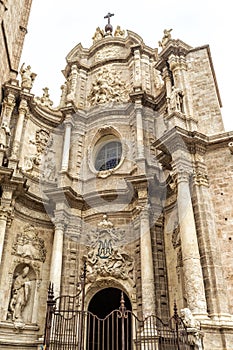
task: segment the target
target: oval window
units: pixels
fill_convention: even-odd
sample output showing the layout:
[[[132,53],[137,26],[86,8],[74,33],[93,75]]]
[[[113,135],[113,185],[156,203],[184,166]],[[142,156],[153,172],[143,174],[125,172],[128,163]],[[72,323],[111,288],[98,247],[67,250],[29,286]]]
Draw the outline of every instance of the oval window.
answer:
[[[97,155],[95,162],[95,169],[98,171],[102,171],[112,169],[116,167],[120,162],[122,154],[122,146],[120,142],[118,141],[111,141],[109,142],[104,144],[100,149]]]

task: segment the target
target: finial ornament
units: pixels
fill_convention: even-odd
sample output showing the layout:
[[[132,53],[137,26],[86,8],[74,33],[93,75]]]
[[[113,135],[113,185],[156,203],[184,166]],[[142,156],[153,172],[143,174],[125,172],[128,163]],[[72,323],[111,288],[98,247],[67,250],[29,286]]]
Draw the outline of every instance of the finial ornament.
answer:
[[[105,32],[108,34],[112,34],[113,28],[110,22],[110,18],[115,15],[109,12],[108,13],[104,18],[107,18],[108,20],[108,22],[106,26],[105,27]]]

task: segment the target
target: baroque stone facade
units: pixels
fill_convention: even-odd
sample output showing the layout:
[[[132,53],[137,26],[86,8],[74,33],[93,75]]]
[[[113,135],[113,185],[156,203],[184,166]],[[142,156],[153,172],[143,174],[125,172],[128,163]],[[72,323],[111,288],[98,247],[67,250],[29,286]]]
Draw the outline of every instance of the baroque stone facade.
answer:
[[[55,296],[77,293],[80,277],[86,263],[87,275],[85,309],[96,293],[106,288],[118,288],[128,296],[133,312],[141,317],[156,315],[166,321],[172,316],[174,300],[190,332],[190,342],[198,349],[232,349],[233,338],[232,297],[233,283],[232,264],[233,206],[231,201],[233,165],[232,151],[233,133],[224,131],[221,115],[221,104],[208,45],[194,49],[179,39],[172,39],[171,30],[165,30],[158,48],[151,48],[145,45],[141,37],[132,31],[124,31],[119,26],[114,30],[97,28],[93,38],[93,44],[88,50],[79,44],[69,53],[64,71],[65,80],[59,107],[54,107],[46,87],[42,97],[35,97],[32,92],[36,75],[27,64],[21,67],[18,79],[5,81],[1,113],[0,174],[1,196],[0,219],[1,300],[0,317],[0,349],[38,349],[42,343],[45,322],[47,292],[50,281],[54,286]]]

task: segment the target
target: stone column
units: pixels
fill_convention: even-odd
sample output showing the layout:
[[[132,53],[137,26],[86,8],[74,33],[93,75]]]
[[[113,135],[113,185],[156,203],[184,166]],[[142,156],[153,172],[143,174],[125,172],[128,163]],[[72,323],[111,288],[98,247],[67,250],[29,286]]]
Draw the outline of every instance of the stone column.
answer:
[[[70,115],[64,123],[65,125],[65,131],[63,147],[62,163],[61,167],[61,171],[66,171],[68,170],[69,160],[70,149],[71,133],[73,123],[72,122],[71,117]]]
[[[3,249],[5,238],[6,229],[9,217],[11,216],[12,211],[11,207],[6,207],[1,205],[0,208],[0,265],[2,259]]]
[[[19,114],[16,129],[13,145],[11,157],[12,160],[18,161],[19,159],[19,153],[20,145],[22,134],[24,123],[24,119],[28,111],[27,101],[24,99],[22,99],[20,103],[18,111],[19,111]]]
[[[61,279],[62,271],[63,249],[63,245],[64,233],[65,225],[63,220],[56,219],[54,223],[55,227],[53,244],[50,271],[50,282],[52,282],[54,286],[54,294],[56,298],[60,295]]]
[[[180,229],[181,247],[182,251],[184,279],[185,296],[187,300],[187,305],[193,314],[203,317],[207,316],[207,309],[204,286],[203,277],[196,231],[195,222],[190,191],[189,182],[191,171],[191,167],[188,162],[178,161],[173,164],[175,169],[176,175],[178,192],[177,196],[178,214]]]
[[[154,274],[153,267],[152,248],[150,228],[149,214],[149,210],[147,205],[144,206],[140,215],[140,243],[141,265],[141,276],[142,298],[142,305],[143,317],[146,317],[150,315],[155,315],[155,291]]]

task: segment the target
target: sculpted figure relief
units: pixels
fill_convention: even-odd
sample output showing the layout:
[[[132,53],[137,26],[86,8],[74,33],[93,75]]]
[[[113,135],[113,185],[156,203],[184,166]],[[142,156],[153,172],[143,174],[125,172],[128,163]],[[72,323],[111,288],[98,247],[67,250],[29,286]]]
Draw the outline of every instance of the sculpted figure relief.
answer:
[[[43,239],[40,238],[33,225],[28,224],[24,228],[22,233],[17,234],[15,242],[12,248],[12,254],[15,255],[20,256],[24,258],[28,258],[34,260],[38,260],[44,262],[46,257],[46,251]]]
[[[12,320],[16,322],[22,322],[24,321],[23,316],[23,311],[25,307],[29,300],[30,294],[30,281],[28,275],[30,268],[26,265],[23,269],[17,276],[14,281],[12,287],[12,299],[11,297],[9,308],[12,314]]]
[[[92,85],[92,87],[88,99],[91,105],[103,104],[110,102],[127,102],[128,98],[129,90],[126,82],[122,81],[120,77],[120,72],[117,72],[109,68],[103,68],[96,74],[96,78]]]

